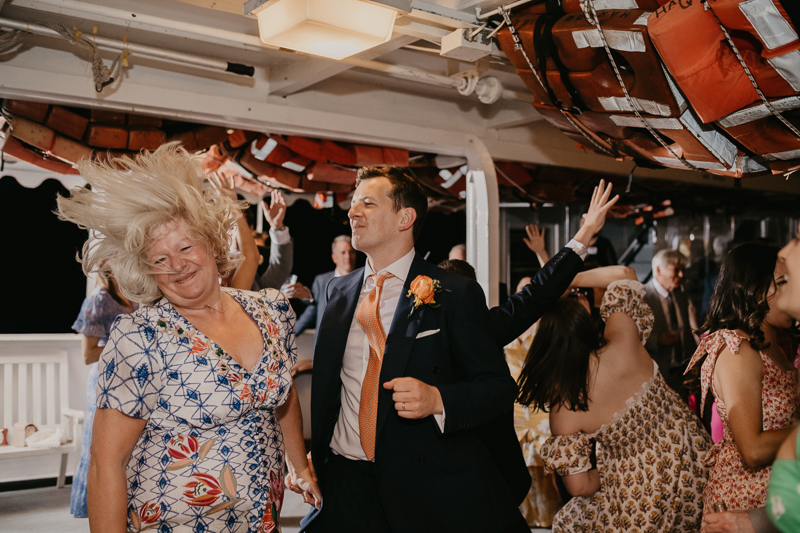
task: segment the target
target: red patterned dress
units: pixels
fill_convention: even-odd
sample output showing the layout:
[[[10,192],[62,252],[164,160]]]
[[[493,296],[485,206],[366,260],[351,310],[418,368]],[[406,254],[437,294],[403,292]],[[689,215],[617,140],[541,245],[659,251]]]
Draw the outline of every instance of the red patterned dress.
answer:
[[[702,406],[710,387],[715,399],[718,413],[723,423],[723,437],[709,452],[706,462],[710,469],[709,478],[703,496],[705,512],[714,512],[715,504],[724,503],[728,511],[747,510],[765,506],[771,466],[753,469],[745,465],[733,437],[725,404],[714,389],[712,377],[717,359],[726,346],[734,355],[738,353],[742,338],[733,330],[719,330],[709,335],[701,342],[688,367],[692,367],[707,353],[707,357],[701,368]],[[764,431],[789,427],[797,417],[798,407],[795,369],[784,371],[763,353],[759,351],[764,367],[762,382],[762,413]]]

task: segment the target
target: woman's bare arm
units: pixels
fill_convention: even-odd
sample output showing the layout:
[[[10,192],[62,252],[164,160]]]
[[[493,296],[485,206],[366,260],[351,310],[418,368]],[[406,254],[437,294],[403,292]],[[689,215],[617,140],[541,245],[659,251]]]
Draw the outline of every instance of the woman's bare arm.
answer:
[[[796,452],[797,448],[798,430],[797,423],[794,427],[789,436],[781,445],[776,456],[777,459],[796,460],[797,458]]]
[[[100,338],[84,335],[82,338],[82,343],[84,359],[86,365],[94,363],[98,361],[105,346],[98,346]]]
[[[714,377],[715,386],[725,405],[734,439],[745,465],[751,468],[757,468],[770,465],[774,460],[781,444],[790,434],[791,428],[775,430],[763,430],[762,395],[763,362],[758,352],[751,347],[748,341],[744,340],[740,346],[738,355],[725,348],[720,355],[715,366]]]
[[[627,279],[637,281],[637,276],[635,270],[629,267],[621,265],[611,265],[613,266],[600,267],[578,273],[569,287],[588,287],[605,289],[613,282],[618,280]]]
[[[600,489],[601,484],[598,471],[595,466],[588,471],[572,475],[560,476],[568,492],[573,496],[588,496],[593,494]],[[581,418],[576,412],[556,407],[550,411],[550,427],[553,435],[568,435],[581,431]]]
[[[115,409],[97,409],[94,419],[88,477],[88,506],[89,522],[92,533],[123,533],[127,531],[127,478],[126,469],[133,450],[146,424],[146,420],[130,417]]]
[[[315,506],[320,509],[321,503],[321,494],[316,477],[309,465],[302,432],[302,415],[296,388],[292,386],[287,399],[276,411],[283,435],[289,470],[289,475],[292,479],[292,483],[300,487],[305,493],[304,500],[309,502],[306,495],[313,496]]]

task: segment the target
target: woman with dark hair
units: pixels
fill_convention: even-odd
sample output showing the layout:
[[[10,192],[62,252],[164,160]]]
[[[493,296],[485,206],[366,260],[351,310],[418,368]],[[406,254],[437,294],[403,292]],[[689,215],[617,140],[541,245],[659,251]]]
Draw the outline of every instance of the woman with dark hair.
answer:
[[[599,335],[588,309],[580,301],[563,299],[541,318],[539,331],[532,344],[519,380],[519,403],[550,411],[550,428],[553,435],[540,450],[546,469],[557,471],[573,498],[554,517],[552,532],[596,531],[696,531],[702,519],[700,501],[707,471],[702,462],[711,442],[697,419],[664,380],[643,345],[653,327],[653,313],[644,301],[645,291],[642,284],[632,280],[620,280],[608,286],[599,312],[606,324],[603,338]]]
[[[759,243],[746,243],[733,248],[725,258],[709,307],[709,311],[700,331],[709,334],[698,347],[686,371],[700,366],[701,406],[705,403],[708,390],[712,391],[723,426],[723,439],[713,446],[706,462],[711,470],[703,497],[705,514],[717,510],[748,510],[765,506],[772,463],[780,445],[790,432],[798,411],[796,377],[792,361],[797,345],[791,317],[775,304],[783,289],[786,267],[777,261],[778,247]]]

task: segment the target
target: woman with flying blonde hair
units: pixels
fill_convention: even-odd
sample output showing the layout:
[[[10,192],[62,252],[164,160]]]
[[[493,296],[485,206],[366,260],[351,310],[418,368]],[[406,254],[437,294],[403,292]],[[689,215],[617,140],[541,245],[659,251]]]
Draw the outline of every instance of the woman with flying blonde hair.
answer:
[[[284,448],[291,480],[319,505],[321,496],[305,455],[300,408],[289,371],[295,361],[294,316],[285,298],[276,290],[253,292],[219,287],[218,279],[237,265],[228,257],[228,230],[241,212],[233,197],[202,189],[202,170],[197,160],[173,142],[151,153],[115,160],[112,164],[82,163],[79,171],[92,187],[72,191],[70,198],[57,199],[60,217],[92,230],[81,258],[85,272],[113,272],[123,296],[142,305],[135,313],[117,318],[101,358],[88,482],[88,512],[92,531],[183,530],[277,531],[283,493]]]

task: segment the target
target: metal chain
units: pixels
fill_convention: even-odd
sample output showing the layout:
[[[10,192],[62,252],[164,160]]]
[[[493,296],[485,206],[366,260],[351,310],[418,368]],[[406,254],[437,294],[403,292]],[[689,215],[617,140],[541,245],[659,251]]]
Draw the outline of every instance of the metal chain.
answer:
[[[739,62],[758,95],[768,110],[779,120],[800,140],[800,131],[786,119],[782,115],[767,99],[759,87],[754,77],[727,30],[709,4],[707,0],[701,0],[704,9],[711,12],[721,29]]]
[[[637,105],[630,95],[625,85],[615,60],[608,44],[601,26],[599,18],[593,4],[593,0],[581,0],[581,6],[589,24],[596,27],[602,43],[614,71],[616,77],[631,108],[636,116],[659,143],[676,159],[685,167],[690,170],[699,171],[699,169],[677,154],[652,127],[637,109]]]
[[[505,6],[500,6],[499,9],[503,16],[505,23],[508,27],[513,39],[515,43],[514,49],[520,51],[526,61],[534,76],[546,93],[547,89],[524,49],[515,27],[512,23],[509,15],[508,10]],[[616,155],[602,146],[594,139],[585,132],[583,128],[579,127],[569,113],[562,109],[558,108],[569,123],[593,145],[599,150],[607,155],[616,158]]]

